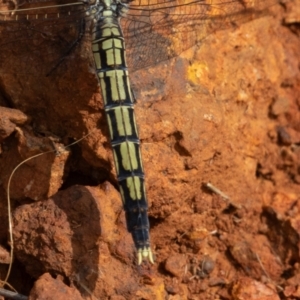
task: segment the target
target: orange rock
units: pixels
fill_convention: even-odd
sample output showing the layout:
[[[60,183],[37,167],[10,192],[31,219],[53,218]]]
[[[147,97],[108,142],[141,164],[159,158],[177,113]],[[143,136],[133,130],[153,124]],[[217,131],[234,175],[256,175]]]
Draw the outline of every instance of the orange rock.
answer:
[[[45,273],[36,281],[30,293],[28,300],[48,299],[63,300],[69,299],[76,300],[83,300],[78,290],[74,287],[70,287],[64,284],[62,280],[52,278],[49,273]]]
[[[243,277],[234,282],[232,289],[232,296],[234,300],[280,300],[280,299],[274,286],[274,289],[250,278],[248,277]]]

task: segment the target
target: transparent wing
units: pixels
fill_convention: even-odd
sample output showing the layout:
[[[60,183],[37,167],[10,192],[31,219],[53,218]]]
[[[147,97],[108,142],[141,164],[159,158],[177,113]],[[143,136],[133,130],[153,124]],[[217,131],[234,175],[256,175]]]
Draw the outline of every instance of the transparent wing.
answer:
[[[128,65],[131,71],[150,66],[178,55],[183,51],[195,45],[213,31],[226,28],[234,23],[246,20],[250,17],[255,17],[265,12],[267,8],[277,3],[277,0],[181,0],[159,1],[140,0],[130,2],[127,16],[121,19],[121,23],[126,44]],[[19,3],[15,0],[10,1],[2,0],[0,4],[0,32],[2,41],[0,43],[0,72],[40,74],[48,74],[67,57],[72,59],[75,49],[81,41],[89,35],[90,17],[88,18],[89,6],[80,2],[56,1],[57,5],[51,6],[51,2],[38,0]]]
[[[43,1],[32,1],[29,3],[22,2],[22,6],[12,2],[2,1],[0,4],[0,32],[1,36],[0,49],[0,72],[4,74],[8,72],[18,74],[18,73],[33,74],[48,74],[64,57],[69,55],[79,42],[86,31],[86,9],[81,5],[76,4],[70,5],[65,1],[60,1],[60,6],[52,6]]]
[[[126,43],[128,63],[132,70],[143,68],[171,58],[176,56],[200,42],[211,33],[217,30],[225,29],[257,17],[268,12],[268,8],[278,3],[276,0],[201,0],[197,1],[189,0],[180,0],[158,1],[141,0],[132,2],[127,17],[121,20],[123,30]]]

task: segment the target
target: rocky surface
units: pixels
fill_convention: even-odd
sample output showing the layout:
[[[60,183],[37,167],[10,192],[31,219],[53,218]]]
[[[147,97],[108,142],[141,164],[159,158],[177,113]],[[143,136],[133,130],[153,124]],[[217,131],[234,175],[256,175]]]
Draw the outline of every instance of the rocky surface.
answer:
[[[1,142],[0,167],[0,198],[2,225],[0,229],[0,240],[3,248],[9,249],[7,242],[7,210],[6,199],[8,178],[17,164],[29,157],[44,152],[50,152],[24,163],[16,172],[10,186],[14,231],[14,267],[9,281],[20,292],[36,299],[88,299],[187,299],[299,299],[300,166],[300,76],[299,1],[291,1],[284,6],[274,6],[271,14],[210,35],[202,43],[168,62],[132,73],[131,78],[137,100],[136,111],[140,134],[148,195],[152,243],[156,261],[154,265],[136,266],[134,245],[127,231],[122,205],[118,192],[104,114],[96,78],[92,70],[86,42],[76,50],[77,65],[72,66],[72,59],[66,60],[53,76],[42,78],[28,75],[21,85],[24,74],[3,73],[1,79],[1,92],[9,97],[9,101],[1,100],[0,138]],[[87,135],[83,140],[65,150],[65,146]],[[5,277],[6,265],[0,265],[1,278]]]

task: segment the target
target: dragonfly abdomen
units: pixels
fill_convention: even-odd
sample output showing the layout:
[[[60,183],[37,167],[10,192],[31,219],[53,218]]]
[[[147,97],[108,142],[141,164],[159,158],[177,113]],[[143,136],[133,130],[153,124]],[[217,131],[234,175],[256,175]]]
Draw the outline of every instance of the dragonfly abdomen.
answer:
[[[125,47],[122,32],[119,24],[118,17],[122,12],[122,7],[113,7],[109,5],[102,12],[102,17],[96,22],[93,35],[93,40],[92,45],[97,75],[100,82],[111,142],[115,164],[116,171],[123,203],[126,214],[126,218],[128,231],[132,234],[134,242],[138,252],[138,263],[140,264],[143,258],[147,259],[153,263],[153,256],[150,248],[149,233],[148,207],[145,189],[144,177],[144,173],[141,156],[139,139],[134,112],[134,103],[129,80],[125,55]]]

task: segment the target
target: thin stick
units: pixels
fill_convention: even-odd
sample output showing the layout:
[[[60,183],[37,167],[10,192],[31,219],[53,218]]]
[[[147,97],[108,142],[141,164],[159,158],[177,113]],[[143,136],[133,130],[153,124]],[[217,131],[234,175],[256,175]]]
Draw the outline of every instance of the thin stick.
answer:
[[[5,283],[13,292],[17,293],[16,289],[11,285],[7,282],[5,282],[1,280],[0,279],[0,283],[2,284],[2,287]]]
[[[63,4],[59,5],[45,6],[38,7],[34,8],[18,9],[2,11],[0,11],[0,14],[8,13],[23,12],[21,11],[36,10],[41,9],[62,7],[69,6],[77,5],[81,5],[84,3],[82,2],[73,2],[75,3]]]
[[[56,148],[55,150],[52,150],[40,153],[32,156],[24,160],[15,167],[12,172],[9,178],[7,186],[7,192],[8,218],[9,232],[10,252],[10,261],[6,276],[3,282],[2,286],[3,286],[8,283],[7,282],[11,272],[12,266],[14,247],[13,236],[12,221],[12,217],[10,199],[10,187],[13,176],[19,167],[23,165],[25,163],[30,160],[48,153],[57,152]],[[85,138],[94,132],[92,130],[91,132],[84,136],[78,140],[62,148],[64,149],[78,143]]]
[[[93,298],[92,299],[100,300],[96,297],[95,297],[90,289],[80,281],[80,277],[77,273],[73,278],[75,282],[76,281],[88,294],[91,294],[89,295]]]
[[[256,258],[260,265],[265,275],[268,279],[268,281],[274,284],[275,284],[276,287],[281,291],[283,291],[283,288],[274,282],[269,276],[269,275],[265,269],[260,259],[258,254],[255,251]]]
[[[28,298],[27,296],[14,292],[0,288],[0,295],[5,297],[9,299],[18,300],[27,300]]]
[[[229,200],[230,200],[230,197],[228,196],[220,190],[214,186],[210,183],[208,183],[210,182],[206,183],[206,187],[210,189],[210,190],[224,198],[224,199]]]

